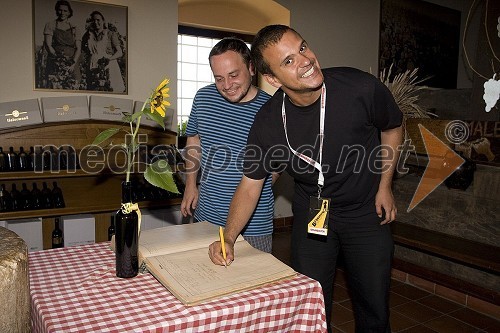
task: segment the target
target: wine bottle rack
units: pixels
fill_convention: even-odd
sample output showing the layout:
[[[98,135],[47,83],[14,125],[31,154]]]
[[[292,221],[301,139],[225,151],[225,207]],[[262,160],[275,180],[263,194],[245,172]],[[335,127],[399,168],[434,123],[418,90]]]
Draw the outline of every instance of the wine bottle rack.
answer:
[[[109,225],[110,217],[120,206],[121,190],[121,183],[125,177],[106,168],[90,172],[80,169],[68,171],[67,170],[19,171],[0,172],[0,183],[5,185],[10,190],[12,183],[20,184],[36,182],[40,184],[45,181],[51,185],[55,180],[64,194],[65,207],[61,208],[0,212],[0,220],[7,220],[36,217],[42,217],[43,228],[44,248],[50,248],[51,238],[50,234],[54,225],[53,221],[55,216],[92,213],[96,220],[96,241],[107,241],[107,229]],[[88,148],[97,134],[109,128],[122,125],[119,123],[96,120],[87,121],[52,123],[5,129],[0,130],[0,141],[3,147],[60,146],[68,145],[72,147],[79,153],[83,150]],[[176,133],[169,130],[146,126],[141,128],[140,133],[147,135],[147,146],[171,145],[176,143]],[[183,199],[179,196],[174,196],[165,199],[140,201],[138,205],[142,208],[163,207],[180,204]],[[123,143],[124,136],[122,131],[112,138],[113,145]],[[80,164],[87,161],[79,160]]]

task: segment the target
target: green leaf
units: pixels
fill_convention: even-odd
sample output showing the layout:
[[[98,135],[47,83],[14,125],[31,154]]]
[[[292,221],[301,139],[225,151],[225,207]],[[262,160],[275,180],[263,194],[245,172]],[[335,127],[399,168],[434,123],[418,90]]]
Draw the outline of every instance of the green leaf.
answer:
[[[144,174],[145,179],[151,184],[173,193],[179,194],[180,193],[175,183],[173,174],[171,168],[165,160],[159,160],[148,166]]]
[[[127,112],[123,112],[122,115],[123,113],[122,121],[128,123],[132,122],[132,114]]]
[[[165,130],[164,118],[162,116],[155,112],[153,113],[149,112],[145,112],[146,117],[156,122],[157,123]]]
[[[111,128],[106,130],[105,130],[96,136],[96,137],[92,143],[92,145],[98,145],[105,141],[117,133],[120,129],[121,128]]]
[[[141,112],[137,112],[133,114],[129,122],[133,122],[134,121],[138,118],[144,114],[143,111],[139,111]]]

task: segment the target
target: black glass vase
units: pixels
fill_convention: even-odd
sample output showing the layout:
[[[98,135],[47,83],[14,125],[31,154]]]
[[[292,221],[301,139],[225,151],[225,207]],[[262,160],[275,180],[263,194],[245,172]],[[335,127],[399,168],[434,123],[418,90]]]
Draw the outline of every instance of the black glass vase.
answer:
[[[444,183],[449,189],[453,189],[466,190],[471,184],[473,182],[474,174],[476,170],[476,163],[471,159],[464,156],[462,152],[457,153],[465,160],[463,164],[460,167],[456,168],[454,172],[446,179]]]
[[[124,205],[132,204],[132,182],[122,182],[122,208],[117,211],[115,218],[115,237],[116,259],[116,276],[122,278],[130,278],[135,277],[138,273],[139,268],[138,261],[138,240],[139,220],[137,212],[133,210],[127,211],[129,212],[124,211]]]

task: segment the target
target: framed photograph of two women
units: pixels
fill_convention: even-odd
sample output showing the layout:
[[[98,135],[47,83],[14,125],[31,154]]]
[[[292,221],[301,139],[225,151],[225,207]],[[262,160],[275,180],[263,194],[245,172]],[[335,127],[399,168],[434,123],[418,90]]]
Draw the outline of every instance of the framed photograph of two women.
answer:
[[[87,1],[67,0],[33,0],[33,34],[34,90],[82,91],[121,94],[127,94],[127,66],[127,7]]]

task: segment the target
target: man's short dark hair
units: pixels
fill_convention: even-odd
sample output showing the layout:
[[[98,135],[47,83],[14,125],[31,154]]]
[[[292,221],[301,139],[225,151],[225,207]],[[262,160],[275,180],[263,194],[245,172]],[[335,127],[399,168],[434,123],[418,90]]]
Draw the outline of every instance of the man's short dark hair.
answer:
[[[262,55],[263,50],[270,46],[278,43],[286,32],[291,31],[295,33],[299,36],[301,35],[298,32],[288,26],[284,25],[270,25],[263,28],[258,32],[253,41],[251,48],[251,54],[256,68],[259,73],[264,74],[273,74],[268,63],[265,62]]]
[[[250,66],[251,60],[251,55],[250,51],[248,47],[244,41],[238,38],[232,37],[226,37],[221,40],[214,46],[210,52],[209,57],[210,62],[211,57],[222,54],[228,51],[233,51],[241,55],[247,67]]]

